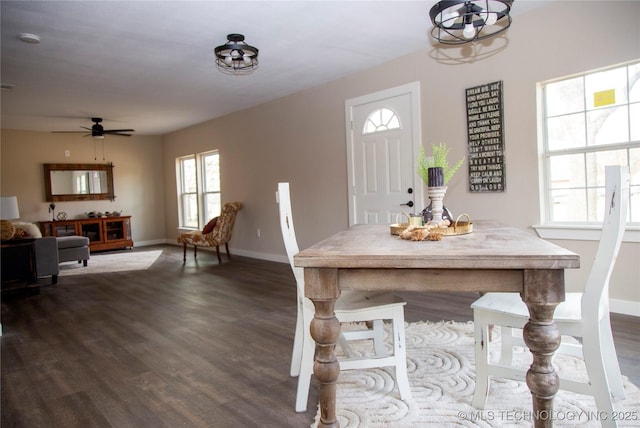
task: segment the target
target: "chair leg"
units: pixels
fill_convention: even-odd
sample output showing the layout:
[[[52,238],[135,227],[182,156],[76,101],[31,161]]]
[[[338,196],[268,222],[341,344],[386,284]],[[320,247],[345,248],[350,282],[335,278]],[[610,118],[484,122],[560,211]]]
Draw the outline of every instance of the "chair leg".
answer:
[[[229,250],[228,243],[225,243],[225,247],[228,258],[231,259],[231,255]]]
[[[216,245],[216,250],[217,256],[219,263],[221,263],[221,259],[220,254],[219,245]]]
[[[195,245],[194,248],[194,259],[198,258],[197,257],[197,245]]]
[[[315,343],[312,338],[310,332],[310,320],[304,320],[303,325],[304,335],[303,333],[301,364],[298,380],[296,399],[296,412],[304,412],[307,410],[307,406],[311,377],[313,370],[315,347]]]
[[[615,414],[611,398],[607,375],[607,363],[603,360],[606,354],[603,349],[599,349],[599,339],[596,337],[589,336],[583,338],[583,348],[584,360],[591,386],[591,390],[596,402],[596,407],[598,411],[610,416]],[[601,420],[602,427],[617,427],[617,421],[610,417]],[[597,332],[594,332],[594,336],[597,336]]]
[[[384,348],[384,324],[383,320],[379,319],[373,321],[373,325],[372,329],[374,334],[373,339],[374,347],[374,351],[376,356],[386,356],[387,354]],[[395,342],[395,335],[394,340]]]
[[[302,350],[304,337],[304,333],[303,318],[302,313],[303,311],[302,304],[299,300],[298,304],[296,325],[294,339],[294,343],[292,352],[291,361],[290,376],[295,377],[300,374],[301,366]]]
[[[186,261],[187,245],[186,243],[183,243],[183,263],[187,262]]]
[[[501,350],[499,363],[500,365],[511,366],[513,359],[513,348],[514,344],[513,327],[501,326]]]
[[[412,395],[408,379],[405,340],[404,317],[404,308],[400,308],[393,319],[393,339],[394,347],[395,367],[396,381],[401,398],[403,400],[411,399]]]
[[[86,267],[87,267],[88,263],[88,260],[84,259],[86,260],[83,260],[83,266]]]
[[[489,328],[478,315],[474,312],[475,346],[475,362],[476,370],[475,389],[472,401],[472,406],[477,409],[485,409],[489,386],[488,372],[489,342]]]
[[[58,275],[52,275],[52,285],[58,284],[57,283],[58,279]]]
[[[602,356],[605,363],[605,368],[608,382],[608,386],[614,399],[624,399],[625,395],[623,383],[618,360],[613,339],[610,322],[605,319],[602,323],[599,346],[603,354]]]

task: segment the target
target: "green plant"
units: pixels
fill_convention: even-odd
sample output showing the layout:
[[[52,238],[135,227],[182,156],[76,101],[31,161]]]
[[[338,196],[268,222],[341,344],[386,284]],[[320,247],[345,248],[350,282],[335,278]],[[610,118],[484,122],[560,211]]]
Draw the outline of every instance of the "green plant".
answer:
[[[432,145],[433,155],[432,157],[427,157],[424,150],[424,147],[421,146],[418,160],[418,167],[417,172],[425,184],[428,184],[428,169],[435,167],[443,167],[444,186],[448,183],[455,173],[463,164],[465,157],[461,158],[455,165],[450,166],[447,159],[450,151],[450,148],[445,143],[441,143],[438,145]]]

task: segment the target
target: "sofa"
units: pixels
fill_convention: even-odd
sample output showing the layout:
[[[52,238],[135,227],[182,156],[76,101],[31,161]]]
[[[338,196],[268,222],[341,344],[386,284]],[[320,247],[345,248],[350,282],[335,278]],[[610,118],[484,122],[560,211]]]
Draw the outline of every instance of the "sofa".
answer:
[[[43,237],[40,230],[34,223],[17,222],[13,222],[16,232],[14,236],[22,238],[35,238],[36,271],[39,278],[47,277],[51,276],[52,284],[56,284],[59,272],[59,264],[63,262],[74,261],[82,262],[86,267],[90,257],[89,238],[81,236]]]
[[[39,278],[51,276],[52,284],[57,284],[57,280],[59,272],[59,262],[57,240],[55,237],[43,237],[35,239],[36,271]]]

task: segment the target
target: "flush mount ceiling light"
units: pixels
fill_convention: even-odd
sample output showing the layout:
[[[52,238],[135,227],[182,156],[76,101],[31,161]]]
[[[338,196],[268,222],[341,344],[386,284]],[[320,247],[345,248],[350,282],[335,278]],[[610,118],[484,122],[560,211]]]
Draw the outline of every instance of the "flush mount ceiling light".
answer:
[[[216,64],[218,69],[224,73],[237,75],[250,73],[258,67],[258,49],[244,42],[244,36],[240,34],[227,34],[228,41],[223,45],[216,47],[214,51],[216,58]]]
[[[511,16],[509,15],[513,0],[477,0],[473,1],[440,1],[433,6],[430,11],[430,17],[434,26],[431,31],[432,36],[442,44],[457,45],[486,39],[504,31],[511,25]]]

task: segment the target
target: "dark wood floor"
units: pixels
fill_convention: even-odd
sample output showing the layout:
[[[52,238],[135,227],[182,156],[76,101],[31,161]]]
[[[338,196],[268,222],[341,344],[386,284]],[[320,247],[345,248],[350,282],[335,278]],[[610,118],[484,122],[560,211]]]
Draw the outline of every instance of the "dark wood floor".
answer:
[[[316,413],[317,391],[312,384],[308,412],[300,414],[294,412],[296,379],[288,377],[295,318],[295,290],[293,276],[288,265],[238,257],[218,263],[215,255],[202,251],[196,264],[191,256],[183,266],[181,248],[174,246],[136,248],[140,251],[162,248],[163,254],[150,269],[144,271],[84,276],[61,277],[57,286],[43,287],[39,295],[24,297],[3,297],[1,309],[3,334],[1,341],[1,427],[136,427],[307,427]],[[406,308],[407,321],[444,320],[468,321],[472,318],[469,304],[478,296],[464,293],[402,293],[409,302]],[[623,373],[640,385],[639,318],[613,315],[613,328]]]

